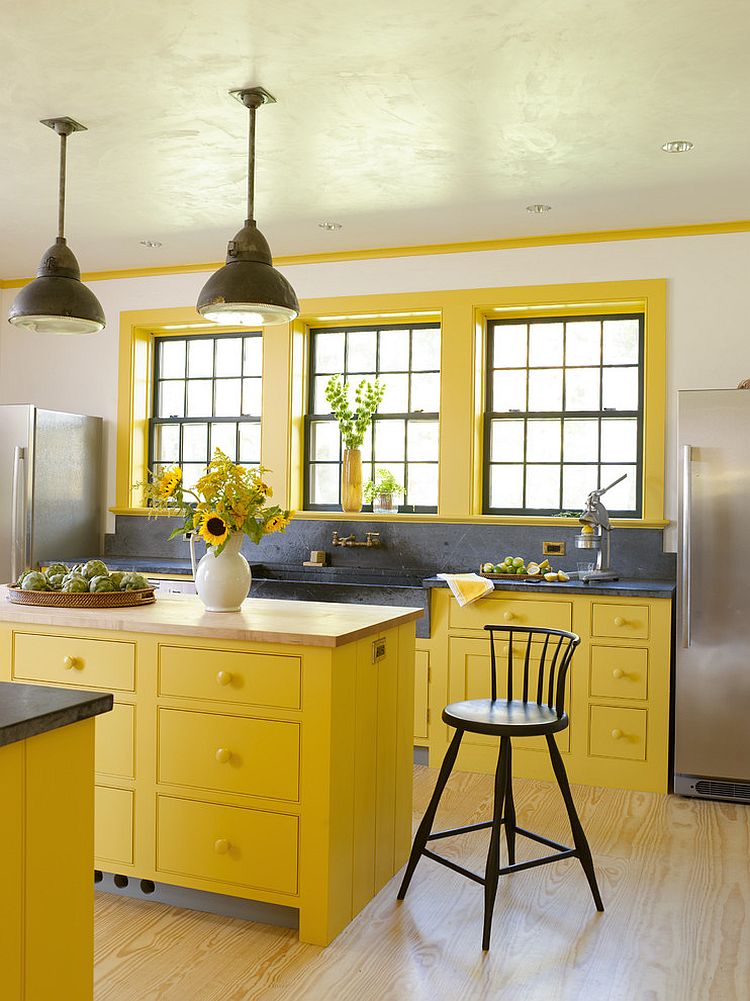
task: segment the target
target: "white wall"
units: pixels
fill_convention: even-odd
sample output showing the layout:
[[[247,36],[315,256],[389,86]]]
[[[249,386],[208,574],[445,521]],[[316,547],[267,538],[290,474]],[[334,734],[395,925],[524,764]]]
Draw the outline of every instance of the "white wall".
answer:
[[[750,234],[738,234],[571,245],[460,254],[302,265],[283,269],[301,298],[478,287],[531,285],[655,278],[668,278],[668,381],[666,518],[674,519],[676,512],[676,390],[682,388],[729,388],[750,374],[750,324],[748,320],[747,273],[750,262]],[[105,310],[109,324],[104,334],[70,338],[22,334],[0,319],[0,403],[31,402],[53,409],[66,409],[104,416],[107,429],[107,506],[115,502],[115,436],[119,313],[125,310],[185,306],[194,303],[206,274],[101,281],[91,284]],[[2,291],[2,316],[6,315],[15,291]],[[667,548],[674,548],[674,530],[667,532]]]

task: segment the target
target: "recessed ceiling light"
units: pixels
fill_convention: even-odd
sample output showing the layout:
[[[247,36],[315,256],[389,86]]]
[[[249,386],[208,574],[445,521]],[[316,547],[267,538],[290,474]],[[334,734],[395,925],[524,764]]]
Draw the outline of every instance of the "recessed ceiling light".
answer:
[[[527,206],[526,209],[529,213],[540,214],[548,212],[551,210],[551,206],[547,204],[541,203],[535,203]]]
[[[694,149],[694,144],[688,140],[671,140],[662,144],[661,148],[664,152],[671,153],[684,153]]]
[[[329,221],[322,221],[318,223],[319,228],[328,231],[336,231],[342,229],[342,224],[337,222]]]
[[[140,241],[140,244],[145,247],[150,249],[154,249],[158,248],[162,246],[162,241],[146,239]]]

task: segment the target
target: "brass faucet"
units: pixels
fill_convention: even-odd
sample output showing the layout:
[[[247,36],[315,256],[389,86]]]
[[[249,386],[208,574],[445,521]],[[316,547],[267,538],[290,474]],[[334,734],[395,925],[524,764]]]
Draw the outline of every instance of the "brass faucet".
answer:
[[[381,546],[380,533],[369,531],[366,534],[366,541],[357,541],[354,534],[344,537],[339,537],[338,532],[334,530],[332,538],[332,545],[346,547],[367,547],[369,548]]]

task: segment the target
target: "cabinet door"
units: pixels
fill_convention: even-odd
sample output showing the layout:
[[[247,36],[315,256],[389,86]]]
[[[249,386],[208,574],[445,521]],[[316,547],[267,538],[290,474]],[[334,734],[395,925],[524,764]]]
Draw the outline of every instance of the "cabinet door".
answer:
[[[24,823],[24,741],[0,747],[0,787],[3,796],[2,819],[0,830],[0,965],[2,980],[2,997],[8,1001],[22,1001],[23,915],[23,895]]]
[[[415,687],[414,710],[414,738],[420,741],[428,739],[428,719],[429,667],[429,651],[417,650],[415,658]]]

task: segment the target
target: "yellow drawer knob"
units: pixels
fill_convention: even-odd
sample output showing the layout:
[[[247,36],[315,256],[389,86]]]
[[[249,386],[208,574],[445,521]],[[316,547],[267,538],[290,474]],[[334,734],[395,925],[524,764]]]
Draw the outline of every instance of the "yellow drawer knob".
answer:
[[[226,748],[217,748],[215,755],[216,761],[221,764],[228,763],[233,755],[230,750]]]
[[[623,736],[623,732],[620,728],[616,728],[611,731],[611,737],[616,740],[620,740]]]
[[[619,668],[615,668],[612,672],[612,677],[617,680],[623,678],[624,672]]]
[[[222,838],[220,838],[215,841],[214,845],[214,849],[215,853],[220,855],[227,854],[229,851],[231,846],[229,840]]]
[[[618,627],[622,627],[625,623],[625,620],[620,616],[616,616],[614,619],[614,625]]]
[[[223,686],[227,686],[232,683],[233,677],[231,672],[221,670],[217,673],[216,678],[217,684]]]
[[[63,667],[68,670],[82,666],[78,663],[77,658],[70,656],[65,656],[63,659]]]
[[[504,621],[508,622],[512,621],[515,617],[514,613],[510,611],[506,611],[503,615],[503,617]]]

